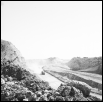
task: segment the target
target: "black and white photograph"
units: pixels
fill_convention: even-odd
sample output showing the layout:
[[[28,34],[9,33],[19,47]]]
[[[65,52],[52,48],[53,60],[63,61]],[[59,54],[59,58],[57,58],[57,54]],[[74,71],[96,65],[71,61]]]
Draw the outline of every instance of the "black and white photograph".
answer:
[[[1,101],[102,101],[102,1],[1,1]]]

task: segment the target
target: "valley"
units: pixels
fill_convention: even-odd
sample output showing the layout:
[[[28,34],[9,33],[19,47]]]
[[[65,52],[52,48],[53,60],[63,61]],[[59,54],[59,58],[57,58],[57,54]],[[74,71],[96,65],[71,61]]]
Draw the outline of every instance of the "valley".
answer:
[[[91,88],[91,92],[90,94],[99,98],[102,99],[102,76],[98,74],[89,73],[85,72],[75,71],[70,70],[70,68],[66,66],[66,67],[62,65],[62,66],[59,64],[49,64],[45,62],[45,63],[40,64],[38,63],[31,64],[31,68],[29,67],[32,71],[30,72],[38,73],[37,76],[41,79],[46,81],[50,83],[49,84],[52,88],[57,89],[60,85],[62,83],[67,83],[67,82],[72,80],[76,82],[78,82],[87,86],[90,88]],[[41,75],[41,71],[45,71],[45,75]],[[64,73],[64,76],[63,74],[61,75],[60,73]],[[67,74],[69,75],[66,75]]]

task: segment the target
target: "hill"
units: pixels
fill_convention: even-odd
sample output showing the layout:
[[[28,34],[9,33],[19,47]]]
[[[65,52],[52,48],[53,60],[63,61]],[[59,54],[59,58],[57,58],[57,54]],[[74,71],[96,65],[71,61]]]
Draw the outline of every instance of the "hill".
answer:
[[[72,70],[78,71],[76,70],[80,71],[91,72],[92,73],[101,74],[102,76],[102,57],[98,57],[90,58],[86,57],[82,58],[78,57],[76,57],[72,58],[67,64],[69,68],[70,66],[71,71]]]
[[[1,63],[2,63],[6,62],[10,64],[13,63],[14,65],[18,65],[24,68],[28,67],[26,65],[26,63],[24,59],[19,51],[11,42],[7,41],[1,40]]]

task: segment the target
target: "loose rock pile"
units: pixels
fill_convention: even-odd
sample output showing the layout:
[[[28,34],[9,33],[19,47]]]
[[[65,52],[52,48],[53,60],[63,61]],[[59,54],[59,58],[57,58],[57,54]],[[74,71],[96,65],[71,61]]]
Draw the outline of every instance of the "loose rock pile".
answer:
[[[38,90],[35,89],[35,93],[33,88],[31,89],[28,85],[28,87],[23,85],[23,84],[20,83],[22,82],[15,80],[14,80],[11,82],[15,84],[10,84],[10,82],[8,79],[5,83],[5,79],[1,78],[1,101],[101,101],[101,100],[95,97],[90,96],[90,95],[87,97],[84,96],[81,90],[78,89],[73,86],[70,86],[66,84],[61,84],[58,88],[57,90],[52,89],[50,86],[42,88],[41,88]],[[39,84],[37,83],[35,84],[38,84],[38,87],[40,87]]]

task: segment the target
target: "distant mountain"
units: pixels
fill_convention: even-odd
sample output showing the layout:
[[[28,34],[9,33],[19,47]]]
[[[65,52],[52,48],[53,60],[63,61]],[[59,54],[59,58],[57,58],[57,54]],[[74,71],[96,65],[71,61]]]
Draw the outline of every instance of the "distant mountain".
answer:
[[[51,62],[59,64],[61,63],[62,64],[67,64],[65,63],[69,62],[69,58],[68,60],[64,59],[62,59],[55,57],[51,57],[46,60],[49,60]]]
[[[78,57],[75,57],[71,59],[67,64],[72,70],[75,70],[89,72],[98,74],[102,74],[102,57],[96,57],[90,58],[86,57],[82,58]]]
[[[40,69],[44,66],[50,66],[50,65],[64,67],[68,68],[69,67],[65,64],[70,61],[68,60],[60,59],[55,57],[51,57],[47,59],[32,59],[26,60],[27,65],[29,68],[30,69],[36,71],[39,69]],[[37,70],[37,68],[38,68],[38,69]]]

